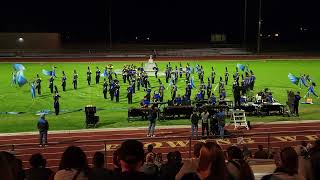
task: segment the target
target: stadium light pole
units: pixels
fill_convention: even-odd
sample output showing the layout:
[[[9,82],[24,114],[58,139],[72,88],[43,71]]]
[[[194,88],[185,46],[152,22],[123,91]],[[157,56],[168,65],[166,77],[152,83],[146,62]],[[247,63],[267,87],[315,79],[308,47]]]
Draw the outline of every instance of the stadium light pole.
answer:
[[[261,49],[261,34],[260,36],[261,32],[261,24],[262,22],[261,17],[262,1],[263,0],[259,0],[259,16],[258,27],[257,42],[257,53],[260,53]]]
[[[111,27],[112,23],[112,19],[111,14],[112,16],[111,11],[111,3],[112,5],[111,0],[110,1],[109,6],[108,10],[109,10],[108,16],[108,20],[109,24],[108,22],[109,26],[109,48],[112,49],[112,25]]]
[[[244,0],[244,25],[243,29],[244,27],[243,32],[243,44],[245,48],[246,46],[246,35],[247,31],[246,33],[247,29],[247,26],[246,28],[247,24],[247,0]]]
[[[17,37],[16,43],[17,51],[17,55],[20,56],[20,50],[21,52],[21,56],[22,54],[22,49],[24,41],[24,38],[23,37],[19,37],[18,39]]]

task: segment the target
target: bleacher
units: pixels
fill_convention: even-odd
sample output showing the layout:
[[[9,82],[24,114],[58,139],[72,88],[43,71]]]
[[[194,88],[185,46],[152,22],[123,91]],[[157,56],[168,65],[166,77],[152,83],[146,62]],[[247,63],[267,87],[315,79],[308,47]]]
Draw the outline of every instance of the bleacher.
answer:
[[[56,143],[50,143],[48,147],[41,148],[37,148],[37,144],[9,144],[0,146],[0,151],[8,151],[23,161],[23,165],[25,169],[29,168],[28,160],[32,154],[39,152],[43,154],[48,161],[48,167],[54,171],[57,171],[61,155],[63,150],[70,145],[74,145],[79,147],[83,149],[87,156],[88,160],[90,166],[92,166],[92,157],[95,152],[102,152],[105,156],[105,164],[109,169],[113,169],[112,158],[112,154],[120,145],[125,139],[113,139],[105,141],[107,140],[100,141],[96,140],[78,141],[77,140],[68,142],[68,141]],[[158,152],[162,154],[162,158],[166,161],[166,157],[169,152],[177,151],[181,152],[182,157],[184,161],[185,161],[191,158],[193,153],[193,147],[195,143],[202,141],[203,140],[194,140],[189,137],[183,136],[178,136],[174,137],[160,137],[149,139],[151,138],[143,138],[137,139],[144,142],[144,147],[147,147],[147,145],[152,144],[155,146],[155,152]],[[247,161],[254,173],[256,179],[261,179],[262,176],[272,173],[276,166],[274,159],[260,159],[248,158]],[[161,143],[171,143],[172,146],[170,148],[166,147],[157,147]],[[222,144],[221,146],[224,150],[232,145]],[[256,150],[254,146],[248,146],[251,152],[255,152]],[[232,142],[236,143],[239,139],[235,136]],[[238,143],[239,148],[242,147],[241,142]],[[280,150],[274,148],[272,150]],[[290,143],[293,145],[298,145],[296,144]],[[268,150],[272,148],[267,147]],[[206,141],[212,141],[211,139]],[[271,142],[267,142],[268,144]]]

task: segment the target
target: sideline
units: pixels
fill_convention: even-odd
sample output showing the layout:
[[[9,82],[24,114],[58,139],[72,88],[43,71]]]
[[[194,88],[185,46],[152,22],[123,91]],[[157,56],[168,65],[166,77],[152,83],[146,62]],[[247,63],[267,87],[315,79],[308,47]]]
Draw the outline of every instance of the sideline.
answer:
[[[61,130],[49,131],[49,134],[61,134],[68,133],[66,134],[75,133],[81,133],[100,132],[120,131],[127,131],[146,130],[147,126],[143,127],[137,127],[117,128],[108,128],[88,129],[68,130]],[[320,120],[300,120],[298,121],[287,121],[265,122],[253,122],[252,125],[264,125],[281,124],[283,125],[288,124],[292,124],[313,123],[320,123]],[[167,125],[165,126],[157,126],[156,129],[166,130],[175,129],[189,129],[191,125]],[[28,132],[8,133],[0,133],[0,136],[14,136],[33,135],[39,135],[38,131],[34,131],[32,132]]]

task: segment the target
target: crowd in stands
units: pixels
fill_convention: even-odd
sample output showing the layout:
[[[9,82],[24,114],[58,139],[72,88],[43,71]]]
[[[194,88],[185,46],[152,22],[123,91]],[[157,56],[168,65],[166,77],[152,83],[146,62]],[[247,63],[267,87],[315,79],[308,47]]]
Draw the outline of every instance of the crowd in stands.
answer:
[[[246,146],[243,150],[236,146],[229,146],[225,152],[216,142],[198,142],[194,146],[192,159],[183,160],[180,151],[167,152],[167,161],[163,162],[161,153],[155,153],[152,145],[149,145],[145,153],[143,144],[136,140],[126,140],[113,154],[113,164],[114,168],[112,170],[106,169],[105,156],[102,152],[96,152],[92,160],[92,167],[90,167],[85,153],[80,147],[74,146],[69,146],[62,155],[59,166],[58,171],[54,172],[46,167],[46,159],[40,154],[34,154],[29,158],[30,168],[24,171],[22,161],[9,152],[0,152],[0,179],[7,180],[109,180],[203,180],[251,180],[255,179],[253,172],[248,163],[249,158],[260,159],[274,158],[276,167],[273,173],[262,177],[262,180],[316,180],[320,179],[320,140],[316,140],[313,144],[308,144],[304,142],[294,147],[285,147],[278,153],[267,153],[260,144],[253,156]]]

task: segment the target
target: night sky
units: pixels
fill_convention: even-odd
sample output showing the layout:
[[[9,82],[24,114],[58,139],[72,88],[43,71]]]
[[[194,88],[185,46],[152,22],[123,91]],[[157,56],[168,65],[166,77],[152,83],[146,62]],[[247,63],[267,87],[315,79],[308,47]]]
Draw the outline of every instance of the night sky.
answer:
[[[2,4],[0,8],[0,16],[1,20],[0,27],[0,32],[58,32],[62,34],[63,40],[68,41],[99,41],[108,39],[108,21],[109,7],[111,3],[112,31],[113,40],[121,42],[146,41],[146,38],[150,38],[149,41],[160,42],[172,41],[195,42],[209,42],[211,33],[222,33],[227,34],[228,42],[241,42],[243,35],[244,13],[244,0],[196,1],[170,0],[133,0],[93,1],[95,0],[85,2],[81,1],[67,0],[69,1],[43,1],[42,3],[30,1],[26,2],[12,1]],[[318,11],[318,7],[315,1],[262,0],[262,32],[265,36],[277,33],[280,34],[278,38],[284,41],[293,41],[297,39],[314,40],[319,40],[320,27]],[[258,0],[248,0],[247,13],[247,31],[248,41],[255,41],[257,33],[258,11]]]

